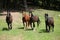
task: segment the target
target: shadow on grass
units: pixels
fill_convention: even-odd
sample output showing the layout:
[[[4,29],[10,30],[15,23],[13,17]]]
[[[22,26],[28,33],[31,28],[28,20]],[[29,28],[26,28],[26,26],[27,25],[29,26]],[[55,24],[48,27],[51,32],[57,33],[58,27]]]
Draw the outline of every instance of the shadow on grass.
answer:
[[[41,29],[39,33],[50,33],[45,30],[46,29]]]
[[[26,31],[29,31],[33,29],[28,29],[27,27]],[[20,27],[20,28],[17,29],[23,29],[24,31],[24,27]]]
[[[26,31],[32,31],[32,29],[26,29]]]
[[[24,27],[19,27],[21,28],[17,28],[20,29],[24,29]]]
[[[8,28],[3,28],[2,31],[9,31]]]

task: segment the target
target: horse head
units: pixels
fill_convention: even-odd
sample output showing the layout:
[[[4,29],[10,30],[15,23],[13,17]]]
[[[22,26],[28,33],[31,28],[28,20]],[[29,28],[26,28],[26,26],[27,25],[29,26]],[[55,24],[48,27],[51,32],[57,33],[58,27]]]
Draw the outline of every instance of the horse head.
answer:
[[[48,14],[46,12],[45,14],[45,20],[49,19],[48,18]]]
[[[10,12],[7,12],[7,16],[9,17],[11,15]]]
[[[22,13],[23,18],[26,14],[26,12],[24,10]]]

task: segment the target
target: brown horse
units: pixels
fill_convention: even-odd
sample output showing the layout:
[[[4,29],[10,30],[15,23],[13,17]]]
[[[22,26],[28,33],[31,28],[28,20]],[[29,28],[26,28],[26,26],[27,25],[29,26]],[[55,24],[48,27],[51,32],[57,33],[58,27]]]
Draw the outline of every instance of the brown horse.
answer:
[[[53,17],[49,17],[48,14],[45,14],[45,18],[46,30],[48,33],[50,31],[50,27],[52,27],[52,31],[54,31],[54,21]],[[48,28],[49,26],[49,30]]]
[[[12,20],[13,22],[12,16],[9,11],[8,13],[7,11],[6,22],[8,26],[8,29],[12,29]]]
[[[23,13],[23,15],[22,19],[24,27],[24,30],[26,30],[26,29],[29,25],[30,17],[27,13],[26,15],[26,12],[23,11],[22,15]],[[26,27],[25,25],[26,23]]]
[[[28,14],[30,15],[30,24],[32,28],[33,29],[34,29],[35,25],[35,22],[37,22],[37,28],[39,26],[40,22],[40,20],[38,16],[34,16],[33,13]],[[32,23],[33,23],[33,27],[32,27]]]

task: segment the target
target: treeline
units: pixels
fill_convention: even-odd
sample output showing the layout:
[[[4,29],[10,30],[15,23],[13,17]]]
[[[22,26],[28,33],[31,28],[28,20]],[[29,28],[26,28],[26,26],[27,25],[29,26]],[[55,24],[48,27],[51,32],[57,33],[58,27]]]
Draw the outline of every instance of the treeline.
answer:
[[[35,0],[34,1],[36,4],[37,5],[44,8],[49,9],[60,10],[60,0],[37,0],[39,1]]]
[[[14,9],[15,10],[16,9],[17,10],[21,8],[23,8],[23,0],[0,0],[0,10],[3,10],[12,9],[10,10]]]
[[[31,5],[38,6],[42,8],[49,9],[60,10],[60,0],[26,0],[28,5]],[[0,10],[3,9],[19,9],[24,8],[24,0],[0,0]]]

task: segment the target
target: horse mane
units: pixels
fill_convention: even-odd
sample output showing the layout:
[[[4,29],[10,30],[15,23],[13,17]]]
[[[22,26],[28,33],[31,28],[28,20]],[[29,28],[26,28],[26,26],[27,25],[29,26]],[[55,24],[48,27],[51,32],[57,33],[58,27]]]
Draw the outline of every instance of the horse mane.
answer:
[[[29,16],[32,17],[34,16],[33,13],[29,13]]]
[[[7,12],[7,17],[11,16],[10,12]]]

